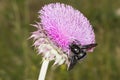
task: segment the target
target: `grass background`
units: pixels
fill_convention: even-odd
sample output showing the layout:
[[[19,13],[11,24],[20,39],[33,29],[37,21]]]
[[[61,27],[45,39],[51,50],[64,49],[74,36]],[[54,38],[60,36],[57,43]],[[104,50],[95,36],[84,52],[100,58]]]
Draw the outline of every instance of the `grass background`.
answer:
[[[31,41],[33,40],[27,40],[28,38],[35,29],[31,26],[29,25],[35,23],[35,21],[39,21],[37,12],[40,10],[43,5],[53,2],[60,2],[68,4],[79,10],[89,19],[95,30],[96,38],[98,45],[94,52],[93,53],[88,55],[86,59],[79,64],[71,71],[70,72],[66,71],[66,67],[64,65],[59,67],[54,70],[52,70],[49,66],[49,69],[47,75],[46,80],[120,80],[120,0],[0,0],[0,80],[37,80],[39,72],[41,59],[41,56],[37,54],[33,47],[31,46],[33,42]]]

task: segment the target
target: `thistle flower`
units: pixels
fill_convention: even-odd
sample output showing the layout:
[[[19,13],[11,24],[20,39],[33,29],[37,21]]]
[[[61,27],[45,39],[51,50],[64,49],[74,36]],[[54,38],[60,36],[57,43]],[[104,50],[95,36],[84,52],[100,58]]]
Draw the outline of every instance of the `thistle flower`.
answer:
[[[86,54],[86,52],[92,52],[94,48],[96,45],[95,41],[95,37],[93,29],[91,25],[85,16],[79,11],[68,5],[67,5],[60,3],[50,3],[52,4],[45,5],[39,12],[39,14],[40,22],[38,22],[34,25],[37,29],[37,31],[33,32],[31,36],[31,38],[34,38],[35,42],[34,41],[34,46],[37,48],[38,52],[38,53],[42,55],[44,60],[50,60],[48,61],[55,60],[55,63],[53,64],[57,64],[60,65],[64,63],[67,64],[69,69],[72,69],[73,67],[77,62],[79,60],[85,56]]]

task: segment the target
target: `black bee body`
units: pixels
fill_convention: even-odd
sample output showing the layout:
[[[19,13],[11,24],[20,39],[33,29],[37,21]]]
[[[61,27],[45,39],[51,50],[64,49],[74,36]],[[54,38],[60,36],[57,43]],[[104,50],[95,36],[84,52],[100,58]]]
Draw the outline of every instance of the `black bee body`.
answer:
[[[84,45],[83,46],[75,44],[76,43],[72,43],[69,47],[71,51],[73,54],[70,58],[69,60],[70,62],[68,69],[69,70],[70,70],[74,67],[77,62],[86,56],[86,51],[96,46],[98,44],[94,44]]]

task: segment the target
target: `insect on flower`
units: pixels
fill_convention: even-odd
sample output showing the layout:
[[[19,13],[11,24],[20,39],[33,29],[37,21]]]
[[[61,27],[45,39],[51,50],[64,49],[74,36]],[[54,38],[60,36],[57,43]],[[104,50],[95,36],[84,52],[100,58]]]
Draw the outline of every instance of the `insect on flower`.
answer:
[[[86,56],[86,51],[96,46],[98,44],[90,44],[82,46],[74,44],[73,42],[70,46],[70,49],[73,54],[69,59],[70,59],[70,63],[68,69],[69,70],[71,70],[77,62],[78,61]]]
[[[64,63],[68,65],[68,70],[71,70],[77,62],[81,60],[81,59],[85,57],[87,52],[92,52],[96,46],[97,45],[95,39],[94,31],[91,25],[86,17],[79,11],[75,9],[71,6],[61,3],[50,3],[52,4],[45,5],[39,12],[40,15],[39,16],[40,20],[41,21],[34,25],[37,29],[37,31],[33,32],[33,33],[31,37],[32,39],[33,37],[35,41],[34,45],[37,49],[39,54],[41,54],[43,58],[43,60],[49,60],[49,61],[53,60],[55,61],[54,65],[58,64],[59,65],[64,64]]]

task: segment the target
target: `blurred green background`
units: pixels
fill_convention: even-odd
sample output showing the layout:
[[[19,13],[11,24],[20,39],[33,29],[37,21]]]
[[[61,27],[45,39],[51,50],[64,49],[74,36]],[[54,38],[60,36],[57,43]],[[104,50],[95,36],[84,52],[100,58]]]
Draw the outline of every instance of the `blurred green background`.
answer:
[[[37,80],[41,63],[41,56],[36,54],[38,53],[35,50],[32,46],[33,42],[32,40],[28,40],[28,38],[35,29],[29,24],[33,24],[37,21],[39,21],[37,12],[40,10],[43,5],[53,2],[60,2],[68,4],[79,10],[89,19],[95,30],[96,38],[98,45],[93,53],[89,54],[86,59],[81,62],[71,71],[67,71],[65,66],[64,65],[59,67],[54,70],[51,69],[50,66],[47,74],[46,80],[120,80],[120,0],[0,0],[0,80]]]

